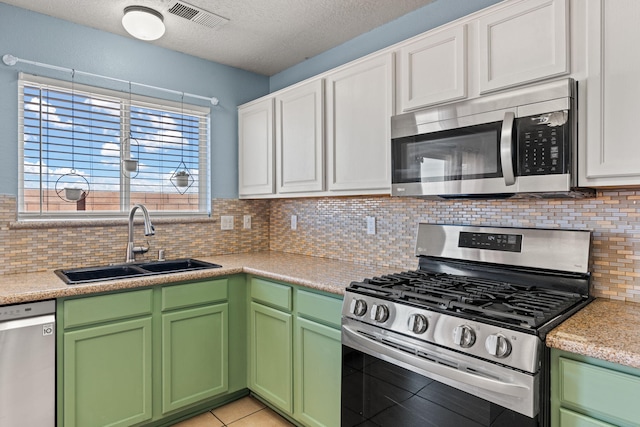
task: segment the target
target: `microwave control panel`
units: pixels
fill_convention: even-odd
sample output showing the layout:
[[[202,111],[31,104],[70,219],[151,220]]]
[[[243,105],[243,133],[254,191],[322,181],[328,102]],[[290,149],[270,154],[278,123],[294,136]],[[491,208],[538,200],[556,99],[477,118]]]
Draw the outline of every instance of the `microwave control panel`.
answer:
[[[567,155],[569,146],[569,126],[568,113],[563,111],[544,114],[517,119],[517,146],[518,176],[561,174],[566,173],[569,159]]]

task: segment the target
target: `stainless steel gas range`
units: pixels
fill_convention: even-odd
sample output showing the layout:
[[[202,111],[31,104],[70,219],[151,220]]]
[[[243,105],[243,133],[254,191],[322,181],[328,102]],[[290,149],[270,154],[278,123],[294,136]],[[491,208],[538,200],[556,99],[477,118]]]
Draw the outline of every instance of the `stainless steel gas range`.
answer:
[[[589,231],[483,227],[419,224],[416,247],[419,269],[354,282],[346,289],[342,315],[343,372],[342,391],[342,426],[397,426],[478,427],[527,426],[544,427],[548,426],[549,352],[543,342],[547,332],[590,302],[588,264],[591,235]]]

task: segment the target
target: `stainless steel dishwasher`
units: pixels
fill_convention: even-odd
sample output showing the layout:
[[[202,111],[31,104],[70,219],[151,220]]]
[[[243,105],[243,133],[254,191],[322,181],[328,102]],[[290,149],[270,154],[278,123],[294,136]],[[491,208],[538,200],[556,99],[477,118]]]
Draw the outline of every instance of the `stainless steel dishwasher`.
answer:
[[[46,301],[5,306],[0,306],[0,427],[55,427],[55,301]]]

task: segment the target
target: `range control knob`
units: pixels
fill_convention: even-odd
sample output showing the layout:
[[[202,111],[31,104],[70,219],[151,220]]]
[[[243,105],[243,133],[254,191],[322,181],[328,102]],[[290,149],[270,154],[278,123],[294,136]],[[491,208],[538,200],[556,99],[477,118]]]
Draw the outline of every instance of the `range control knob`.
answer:
[[[389,311],[387,306],[386,305],[382,305],[374,304],[372,307],[371,311],[370,318],[375,321],[381,323],[385,322],[388,319],[389,315]]]
[[[360,317],[364,315],[366,313],[367,309],[367,305],[365,301],[361,299],[353,299],[350,304],[350,312],[356,316]]]
[[[408,327],[410,331],[416,334],[421,334],[426,331],[428,327],[428,323],[427,319],[424,315],[420,314],[412,314],[408,320]]]
[[[511,344],[507,338],[500,334],[492,334],[487,337],[485,343],[485,348],[489,354],[498,358],[505,358],[510,354],[512,349]]]
[[[454,328],[453,335],[454,343],[459,346],[463,348],[468,348],[474,345],[476,338],[474,330],[470,326],[466,325],[461,325]]]

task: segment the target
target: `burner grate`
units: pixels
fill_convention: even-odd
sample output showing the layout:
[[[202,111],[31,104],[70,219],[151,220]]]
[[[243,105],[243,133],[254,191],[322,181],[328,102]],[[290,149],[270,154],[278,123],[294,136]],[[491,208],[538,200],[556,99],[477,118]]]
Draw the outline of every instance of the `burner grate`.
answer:
[[[519,285],[482,278],[415,270],[386,275],[352,283],[352,287],[393,300],[404,301],[430,308],[467,314],[476,317],[496,320],[510,324],[531,328],[538,327],[582,300],[581,295],[575,293],[558,291],[531,286]]]

